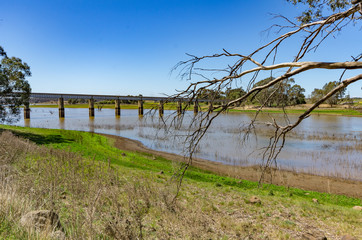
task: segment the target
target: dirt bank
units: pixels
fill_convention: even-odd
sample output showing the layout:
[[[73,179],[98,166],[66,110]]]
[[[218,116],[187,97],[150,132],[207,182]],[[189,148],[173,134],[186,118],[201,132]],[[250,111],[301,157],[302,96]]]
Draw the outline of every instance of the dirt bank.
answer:
[[[275,185],[283,185],[289,187],[294,187],[306,190],[339,194],[362,199],[362,182],[342,179],[338,178],[321,176],[302,173],[297,173],[289,171],[282,171],[278,170],[275,174],[272,180]],[[193,165],[205,170],[208,170],[223,175],[253,181],[258,181],[260,177],[261,173],[260,169],[257,167],[248,167],[232,166],[201,159],[193,159]],[[146,153],[176,161],[185,161],[184,157],[174,154],[150,149],[144,146],[141,142],[117,136],[101,134],[115,140],[114,146],[122,150]],[[271,182],[270,175],[269,173],[265,182]]]

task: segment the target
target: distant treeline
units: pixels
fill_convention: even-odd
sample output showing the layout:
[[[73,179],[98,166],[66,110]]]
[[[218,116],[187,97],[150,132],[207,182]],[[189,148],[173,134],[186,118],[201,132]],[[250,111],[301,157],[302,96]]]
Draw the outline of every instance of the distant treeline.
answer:
[[[67,100],[68,104],[83,104],[88,103],[88,99],[69,99]],[[96,103],[101,104],[115,104],[115,100],[95,100]],[[123,104],[136,104],[137,102],[137,100],[120,100],[120,103]]]
[[[243,104],[250,105],[263,105],[269,107],[274,107],[289,106],[306,103],[305,94],[304,96],[305,89],[299,85],[295,83],[294,79],[288,79],[288,80],[274,86],[270,88],[262,90],[256,94],[251,95]],[[230,100],[234,100],[239,98],[247,92],[241,87],[237,88],[228,88],[225,92],[212,89],[203,89],[198,95],[199,98],[212,99],[216,101],[225,99]],[[253,87],[265,85],[266,84],[274,79],[273,77],[269,77],[254,84]]]
[[[295,84],[295,80],[292,78],[284,81],[269,88],[261,90],[261,91],[251,95],[242,105],[263,105],[267,107],[274,107],[293,106],[307,103],[307,100],[311,103],[315,103],[339,84],[339,81],[332,81],[324,85],[323,89],[314,89],[309,99],[304,96],[305,91],[306,90],[299,85]],[[247,92],[241,87],[237,88],[228,88],[225,92],[213,89],[202,89],[197,96],[204,99],[211,99],[217,102],[217,100],[234,100],[243,96]],[[345,89],[344,89],[326,101],[327,104],[334,105],[341,103],[346,104],[353,104],[353,100],[347,94],[345,97]],[[275,79],[274,77],[268,77],[256,83],[250,87],[255,87],[264,85]],[[239,106],[242,104],[236,104]]]

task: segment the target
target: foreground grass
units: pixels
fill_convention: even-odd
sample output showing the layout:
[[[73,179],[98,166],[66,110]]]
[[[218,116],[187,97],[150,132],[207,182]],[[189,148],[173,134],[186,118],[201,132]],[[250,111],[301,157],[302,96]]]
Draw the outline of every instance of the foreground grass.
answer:
[[[257,183],[218,175],[195,168],[189,169],[186,173],[180,194],[176,203],[171,203],[176,190],[170,179],[180,165],[164,159],[146,154],[122,151],[113,147],[112,141],[105,137],[96,134],[73,131],[25,128],[0,125],[1,131],[9,130],[17,136],[27,139],[38,144],[29,146],[14,139],[10,149],[16,149],[17,143],[23,149],[30,150],[10,164],[21,173],[18,177],[22,184],[18,193],[32,200],[28,205],[28,210],[48,207],[58,212],[65,227],[67,235],[70,239],[90,238],[117,238],[202,239],[211,238],[238,239],[247,237],[255,239],[294,239],[311,230],[322,232],[328,237],[336,238],[347,233],[357,236],[362,236],[361,223],[361,213],[351,209],[354,205],[361,205],[361,200],[344,196],[307,191],[266,184],[258,190]],[[16,225],[23,209],[18,209],[15,200],[10,214],[8,209],[0,209],[0,238],[11,239],[21,239],[28,233]],[[248,203],[248,199],[254,195],[260,197],[263,203],[254,205]],[[313,203],[312,198],[318,199],[319,204]],[[25,189],[36,189],[32,193]]]

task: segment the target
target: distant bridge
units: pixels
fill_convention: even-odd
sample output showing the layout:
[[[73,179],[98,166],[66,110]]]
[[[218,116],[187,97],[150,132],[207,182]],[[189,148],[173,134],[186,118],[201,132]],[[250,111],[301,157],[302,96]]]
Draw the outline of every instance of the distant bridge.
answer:
[[[121,100],[138,101],[138,112],[139,116],[143,116],[143,101],[152,101],[159,102],[159,114],[161,118],[164,113],[164,102],[177,102],[177,114],[180,115],[183,113],[182,102],[187,102],[191,100],[187,98],[158,97],[153,97],[138,95],[140,96],[131,96],[109,95],[83,94],[76,94],[54,93],[31,93],[30,98],[39,98],[58,99],[59,118],[65,118],[64,103],[64,99],[87,99],[89,104],[89,116],[94,118],[94,100],[115,100],[115,113],[116,117],[121,115],[121,109],[120,104]],[[197,114],[200,108],[198,102],[211,102],[211,100],[205,99],[198,99],[193,101],[194,103],[194,114]],[[30,107],[27,103],[24,108],[24,119],[30,119]]]

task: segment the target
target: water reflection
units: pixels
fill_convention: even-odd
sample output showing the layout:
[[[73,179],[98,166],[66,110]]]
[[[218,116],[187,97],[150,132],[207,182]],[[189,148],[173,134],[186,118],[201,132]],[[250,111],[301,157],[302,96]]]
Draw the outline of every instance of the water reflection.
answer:
[[[89,117],[88,123],[89,131],[90,132],[94,133],[95,131],[94,117]]]
[[[30,127],[30,119],[24,119],[24,126],[26,127]]]
[[[288,137],[286,145],[279,157],[278,163],[281,167],[295,170],[362,180],[362,163],[361,159],[362,153],[362,129],[361,118],[355,117],[348,117],[319,115],[312,115],[293,131]],[[147,115],[140,119],[136,110],[122,110],[121,117],[114,117],[114,109],[104,109],[96,111],[94,118],[88,118],[88,109],[65,109],[65,119],[58,119],[57,109],[41,108],[33,108],[30,120],[25,121],[21,119],[16,125],[34,127],[76,130],[95,132],[110,134],[138,140],[148,147],[159,150],[182,154],[186,154],[185,143],[185,136],[194,130],[196,126],[189,126],[192,116],[192,112],[186,114],[179,130],[170,132],[162,123],[157,114],[153,116]],[[267,114],[261,115],[256,125],[255,131],[256,135],[250,135],[247,140],[243,141],[245,129],[254,115],[250,114],[231,113],[221,115],[214,122],[197,149],[197,157],[233,165],[248,165],[261,164],[263,149],[267,144],[274,128],[267,126],[263,122],[270,122],[272,117],[276,117],[279,123],[284,123],[288,120],[277,114],[271,115]],[[165,110],[164,114],[166,118],[171,112]],[[290,116],[290,121],[296,120],[296,116]]]
[[[59,118],[59,128],[61,129],[65,129],[65,118]]]

